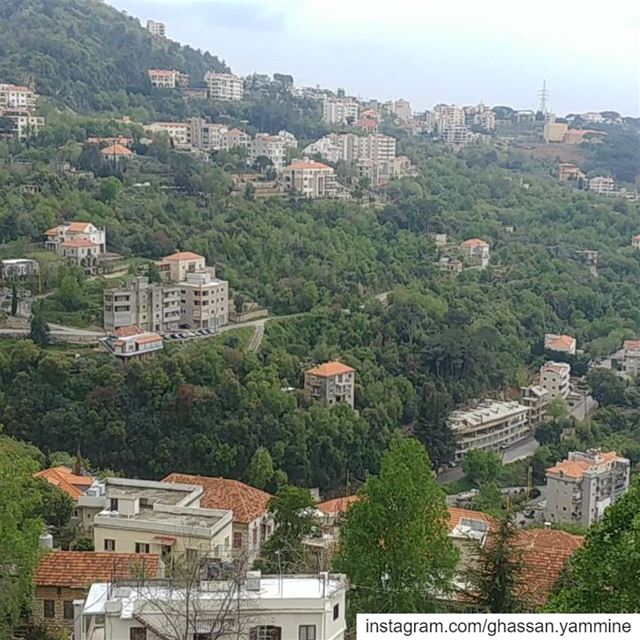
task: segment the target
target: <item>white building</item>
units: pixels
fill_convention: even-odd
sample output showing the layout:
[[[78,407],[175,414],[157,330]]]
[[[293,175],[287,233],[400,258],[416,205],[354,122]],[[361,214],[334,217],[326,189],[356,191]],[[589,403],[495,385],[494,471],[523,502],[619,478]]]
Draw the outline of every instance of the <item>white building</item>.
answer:
[[[325,96],[323,102],[323,120],[330,124],[354,124],[358,118],[359,108],[359,103],[355,98],[345,97],[333,97]]]
[[[467,263],[473,266],[479,266],[482,270],[488,266],[490,259],[490,249],[488,243],[478,238],[465,240],[461,245],[462,252],[464,258]]]
[[[29,87],[10,84],[0,84],[0,111],[5,110],[34,110],[37,106],[37,96],[33,89]]]
[[[133,326],[131,327],[126,327],[116,330],[116,337],[106,337],[102,342],[106,348],[110,351],[117,357],[124,360],[133,359],[143,359],[158,351],[163,350],[164,346],[162,337],[156,333],[142,330],[138,327]]]
[[[597,176],[588,180],[589,190],[594,192],[600,194],[608,195],[613,193],[615,189],[615,181],[613,178],[605,176]]]
[[[486,109],[474,115],[473,120],[474,124],[478,125],[485,131],[494,131],[496,124],[496,119],[495,114],[491,109]]]
[[[306,160],[296,160],[283,169],[282,176],[283,184],[286,190],[305,198],[326,198],[335,197],[337,193],[337,187],[334,169],[322,163]]]
[[[566,399],[570,392],[570,376],[571,368],[568,363],[548,361],[540,369],[540,386],[550,393],[551,398],[555,398],[560,397]]]
[[[18,259],[8,259],[0,260],[0,279],[21,279],[37,275],[39,272],[39,264],[36,260],[23,258]]]
[[[550,334],[545,334],[544,339],[544,348],[548,350],[571,355],[576,355],[576,340],[574,337],[566,335]]]
[[[450,415],[448,421],[450,427],[457,441],[455,456],[456,461],[462,460],[471,449],[484,449],[497,451],[526,437],[529,432],[528,416],[529,408],[518,402],[506,402],[486,400],[473,409],[453,411]]]
[[[263,133],[256,134],[255,139],[250,143],[248,162],[252,165],[258,157],[263,156],[269,159],[277,170],[282,169],[286,162],[287,149],[292,149],[297,147],[297,140],[293,135],[286,131],[282,130],[276,135],[271,135]]]
[[[209,328],[215,330],[228,323],[228,282],[217,278],[208,270],[196,272],[187,272],[184,280],[179,283],[180,291],[181,323],[188,324],[195,329]]]
[[[640,340],[625,340],[622,349],[615,353],[611,357],[611,364],[613,370],[624,374],[628,377],[634,378],[640,374]]]
[[[586,527],[601,519],[605,509],[624,495],[629,488],[630,461],[617,455],[615,451],[605,452],[592,450],[585,452],[570,452],[567,459],[546,470],[546,487],[547,503],[545,513],[546,520],[553,523],[562,522],[577,522]]]
[[[403,123],[407,124],[411,122],[412,116],[411,106],[409,102],[403,99],[399,99],[391,103],[390,109],[395,116]]]
[[[640,250],[640,234],[639,234],[632,237],[632,247],[637,250]]]
[[[216,101],[242,101],[244,93],[243,79],[232,74],[220,73],[209,71],[204,75],[204,80],[208,87],[210,99]]]
[[[467,145],[471,139],[471,132],[469,128],[464,125],[445,124],[440,127],[440,136],[444,144],[449,147],[462,147]]]
[[[223,581],[203,581],[191,588],[172,585],[165,581],[99,583],[93,584],[85,601],[76,603],[75,640],[176,640],[186,638],[201,640],[214,637],[233,637],[239,640],[344,640],[346,628],[345,613],[347,584],[344,576],[335,574],[262,576],[259,571],[250,571],[241,585],[233,593],[233,604],[229,604],[230,583]],[[191,614],[187,613],[185,603],[188,599]]]
[[[158,88],[168,88],[185,87],[188,85],[189,75],[175,70],[157,69],[148,69],[148,76],[152,85]]]
[[[93,273],[99,265],[100,258],[106,252],[106,234],[104,228],[99,228],[88,222],[72,222],[52,228],[45,232],[46,239],[45,244],[46,248],[53,250],[69,262],[82,267],[89,273]]]
[[[182,148],[186,148],[190,146],[190,128],[189,124],[182,122],[155,122],[145,127],[147,131],[153,134],[162,133],[166,133],[173,142],[176,147]]]
[[[158,37],[165,38],[166,36],[166,26],[164,23],[158,22],[152,20],[148,20],[146,24],[147,30],[153,35]]]

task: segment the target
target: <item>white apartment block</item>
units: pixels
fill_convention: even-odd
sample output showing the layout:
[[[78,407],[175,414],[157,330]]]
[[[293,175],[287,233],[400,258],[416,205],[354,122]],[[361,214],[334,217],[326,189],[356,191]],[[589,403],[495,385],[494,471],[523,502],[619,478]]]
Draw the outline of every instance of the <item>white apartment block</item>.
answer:
[[[485,400],[474,409],[453,411],[447,420],[457,442],[455,457],[456,461],[462,460],[469,451],[475,449],[480,449],[497,451],[526,437],[530,431],[528,419],[529,409],[519,402],[508,402]]]
[[[470,266],[477,266],[483,269],[488,266],[490,259],[490,251],[489,244],[481,239],[474,238],[464,241],[461,245],[461,247],[464,259]]]
[[[13,128],[11,134],[22,142],[30,138],[37,136],[44,127],[45,121],[43,117],[37,116],[26,110],[8,110],[4,111],[0,110],[0,117],[7,118],[13,122]]]
[[[220,73],[209,71],[204,75],[204,80],[208,87],[210,99],[216,101],[242,101],[244,93],[243,79],[232,74]]]
[[[0,84],[0,111],[7,110],[21,110],[32,111],[36,109],[37,105],[37,96],[33,89],[29,87],[10,84]]]
[[[156,264],[164,281],[175,282],[184,281],[188,273],[203,272],[206,268],[206,259],[202,256],[193,252],[187,251],[183,252],[177,252],[163,258],[159,261]],[[207,269],[215,275],[215,271],[212,266]]]
[[[286,162],[287,150],[297,147],[297,140],[293,135],[286,131],[282,130],[276,135],[271,135],[263,133],[258,133],[252,141],[249,148],[248,164],[252,164],[256,161],[258,157],[263,156],[269,159],[277,170],[282,169]]]
[[[333,97],[325,96],[323,102],[323,120],[330,124],[346,124],[350,123],[355,124],[358,117],[359,109],[359,103],[355,98],[343,97]]]
[[[615,181],[613,178],[605,176],[599,176],[589,179],[588,183],[589,185],[589,190],[599,194],[608,195],[613,194],[615,189]]]
[[[445,127],[460,127],[464,126],[466,121],[464,109],[453,105],[439,105],[434,108],[435,112],[439,114],[437,123],[439,135],[443,136],[443,131]]]
[[[624,495],[629,488],[630,463],[628,459],[617,456],[616,452],[602,452],[598,450],[592,450],[585,452],[570,452],[567,459],[546,470],[547,503],[545,513],[546,520],[553,523],[576,522],[586,527],[601,519],[605,509]]]
[[[286,190],[305,198],[328,198],[335,197],[337,193],[337,186],[334,169],[322,163],[305,160],[299,160],[292,163],[283,169],[282,176],[283,184]]]
[[[449,147],[462,147],[468,145],[471,139],[471,132],[469,128],[464,125],[446,124],[440,125],[441,120],[438,125],[440,129],[440,136],[444,144]]]
[[[188,272],[185,279],[179,283],[180,291],[181,323],[188,324],[195,329],[209,328],[215,330],[228,323],[228,282],[216,278],[208,271]]]
[[[175,70],[155,69],[148,69],[148,76],[152,85],[158,88],[169,88],[173,89],[177,87],[187,87],[189,79],[189,75]]]
[[[520,401],[528,410],[528,418],[529,426],[532,430],[545,419],[547,406],[551,400],[550,392],[538,385],[530,385],[529,387],[520,387]]]
[[[166,24],[152,20],[148,20],[146,24],[146,28],[152,35],[163,38],[166,38]]]
[[[491,110],[486,109],[474,115],[473,120],[474,124],[480,126],[483,130],[488,131],[494,131],[496,124],[496,120],[495,113]]]
[[[155,122],[145,127],[147,131],[153,134],[166,133],[173,142],[176,147],[183,148],[188,148],[190,145],[190,128],[189,124],[181,122]]]
[[[156,640],[169,637],[164,630],[171,630],[171,638],[187,638],[197,640],[219,637],[232,637],[238,640],[344,640],[346,629],[345,613],[347,584],[345,576],[337,574],[262,576],[259,571],[249,571],[233,593],[233,603],[229,605],[230,582],[221,580],[204,580],[187,589],[159,580],[101,583],[93,583],[85,601],[75,601],[75,640]],[[185,613],[185,602],[189,599],[191,615]]]
[[[147,277],[137,277],[119,288],[105,289],[103,293],[103,315],[104,329],[109,332],[114,332],[125,327],[135,326],[145,330],[156,332],[169,332],[177,329],[180,322],[181,313],[180,300],[180,289],[178,285],[151,284]]]
[[[411,106],[409,102],[403,99],[399,99],[391,103],[390,107],[393,114],[402,122],[406,124],[411,122],[412,116]]]
[[[220,148],[225,151],[228,151],[236,147],[249,147],[251,143],[251,138],[247,133],[237,128],[232,129],[221,133],[220,138]]]
[[[187,133],[187,139],[188,143],[192,148],[210,151],[223,149],[223,134],[226,134],[229,130],[227,126],[220,124],[208,122],[202,118],[193,117],[187,121],[188,128]]]
[[[539,385],[544,389],[549,392],[550,397],[554,399],[560,397],[566,399],[571,390],[570,383],[570,377],[571,367],[568,363],[548,361],[540,369],[540,378]]]

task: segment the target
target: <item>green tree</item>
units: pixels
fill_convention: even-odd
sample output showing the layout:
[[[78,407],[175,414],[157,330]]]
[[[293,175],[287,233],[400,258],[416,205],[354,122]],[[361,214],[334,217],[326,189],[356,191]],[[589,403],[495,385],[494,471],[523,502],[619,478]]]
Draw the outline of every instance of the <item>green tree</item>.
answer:
[[[468,578],[470,586],[469,597],[481,611],[491,613],[513,613],[521,610],[521,604],[517,597],[517,583],[522,564],[521,553],[517,545],[518,530],[512,521],[510,515],[506,514],[500,520],[492,540],[479,548],[477,567],[470,569]]]
[[[473,501],[473,508],[498,518],[501,516],[504,503],[503,495],[497,483],[494,480],[485,482],[480,485],[479,490]]]
[[[621,499],[606,509],[602,520],[592,525],[587,534],[585,545],[570,558],[564,586],[559,593],[551,596],[547,611],[563,613],[640,613],[640,563],[640,478],[636,478],[629,490]]]
[[[274,521],[274,532],[263,546],[258,565],[267,572],[286,573],[296,572],[304,561],[305,554],[302,542],[312,532],[315,522],[315,503],[311,494],[307,489],[287,485],[279,488],[276,494],[268,503],[268,511]]]
[[[435,611],[439,608],[436,595],[448,590],[457,559],[457,555],[448,536],[448,516],[442,491],[437,485],[433,476],[429,459],[424,447],[415,439],[399,437],[393,440],[388,451],[383,457],[379,476],[369,476],[360,492],[360,500],[349,507],[341,534],[341,548],[335,560],[335,568],[347,574],[351,584],[351,615],[361,612],[378,613],[382,612],[411,613]]]
[[[72,536],[72,532],[69,527],[69,523],[74,506],[74,501],[65,493],[57,487],[53,486],[47,481],[42,480],[38,482],[38,489],[40,493],[40,505],[38,513],[53,535],[55,541],[59,544],[67,544]]]
[[[17,285],[13,281],[11,289],[11,307],[10,316],[16,316],[18,308],[18,296]]]
[[[118,178],[112,176],[102,179],[100,182],[98,190],[98,198],[106,204],[110,204],[115,201],[122,188],[122,184]]]
[[[151,283],[162,283],[162,278],[160,272],[156,263],[152,261],[148,263],[147,270],[147,275]]]
[[[30,330],[29,337],[34,343],[41,347],[45,347],[49,345],[50,341],[50,331],[48,323],[44,319],[43,315],[37,310],[32,317],[30,325]]]
[[[610,370],[597,368],[591,371],[587,377],[587,381],[591,389],[594,399],[603,405],[626,405],[626,400],[625,390],[627,386],[624,379],[618,376],[615,372]]]
[[[263,447],[259,447],[253,455],[249,464],[248,475],[248,481],[251,485],[263,490],[269,487],[274,475],[274,470],[273,461],[268,450]]]
[[[502,462],[498,454],[492,451],[475,449],[468,452],[463,460],[462,467],[465,474],[469,480],[479,487],[483,484],[495,480],[498,476],[502,467]]]

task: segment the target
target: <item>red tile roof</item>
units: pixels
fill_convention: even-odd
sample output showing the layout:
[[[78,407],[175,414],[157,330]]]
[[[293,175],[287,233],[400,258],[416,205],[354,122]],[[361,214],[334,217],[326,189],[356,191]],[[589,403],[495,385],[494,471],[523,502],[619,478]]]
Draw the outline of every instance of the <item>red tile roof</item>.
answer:
[[[93,483],[93,478],[89,476],[79,476],[74,474],[71,469],[65,466],[59,466],[40,471],[34,474],[34,477],[43,479],[62,490],[74,500],[85,493],[86,489]]]
[[[77,248],[81,248],[98,247],[99,245],[95,243],[88,239],[80,238],[74,238],[62,243],[62,247]]]
[[[91,223],[85,222],[70,222],[66,228],[67,233],[82,233],[86,232]]]
[[[331,516],[336,516],[345,513],[349,505],[359,500],[359,495],[352,495],[337,498],[320,503],[316,505],[316,508]]]
[[[163,480],[169,482],[202,486],[203,494],[200,505],[204,508],[217,509],[225,509],[233,511],[233,521],[242,524],[247,524],[266,513],[268,501],[272,498],[270,494],[236,480],[199,476],[177,473],[172,473]]]
[[[188,252],[177,252],[163,258],[163,261],[173,261],[196,260],[200,260],[204,257],[193,252],[186,251]]]
[[[623,344],[623,348],[628,350],[635,351],[640,351],[640,340],[625,340]]]
[[[120,144],[116,143],[105,148],[101,150],[101,153],[106,156],[119,156],[128,157],[133,155],[133,152],[128,149]]]
[[[39,586],[49,586],[85,589],[95,582],[107,582],[117,579],[124,579],[134,577],[143,573],[148,577],[160,577],[160,556],[148,554],[131,554],[102,552],[52,551],[42,556],[34,575],[34,585]]]
[[[550,529],[533,529],[520,531],[516,544],[522,553],[521,560],[522,564],[518,584],[518,597],[528,604],[537,607],[544,606],[551,590],[561,575],[565,562],[584,542],[584,537],[570,534],[563,531]]]
[[[563,351],[573,350],[575,347],[576,339],[567,335],[562,335],[548,334],[545,337],[545,347],[546,347],[552,350]]]
[[[584,460],[564,460],[547,469],[547,473],[561,473],[565,476],[577,479],[581,478],[585,472],[592,468],[603,466],[613,461],[617,456],[617,452],[613,451],[611,452],[603,452],[598,455],[603,459],[598,463],[593,465]]]
[[[285,167],[286,169],[297,170],[297,171],[302,170],[320,169],[322,170],[331,169],[331,167],[323,163],[314,161],[296,161]]]
[[[356,371],[352,367],[336,361],[332,361],[307,370],[305,373],[320,377],[329,377],[341,374],[350,373]]]
[[[115,334],[119,337],[129,337],[143,334],[144,332],[140,327],[132,325],[133,326],[127,326],[121,327],[115,330]]]
[[[495,519],[482,512],[454,507],[447,507],[449,514],[449,520],[448,524],[450,533],[456,528],[462,519],[478,520],[482,522],[485,522],[489,525],[495,525]]]
[[[162,337],[155,333],[149,333],[148,335],[144,335],[134,341],[139,344],[144,344],[156,342],[162,342]]]
[[[473,239],[469,239],[463,242],[462,241],[462,246],[469,247],[489,247],[488,243],[480,239],[475,238]]]

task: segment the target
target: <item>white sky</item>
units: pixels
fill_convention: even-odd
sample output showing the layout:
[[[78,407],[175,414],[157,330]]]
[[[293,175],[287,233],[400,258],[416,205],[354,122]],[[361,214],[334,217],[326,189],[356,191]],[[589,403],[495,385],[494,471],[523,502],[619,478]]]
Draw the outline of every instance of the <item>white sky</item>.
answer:
[[[166,22],[169,37],[219,55],[239,74],[280,72],[293,74],[297,85],[320,85],[331,88],[342,87],[354,95],[384,99],[403,97],[410,100],[415,111],[441,102],[468,104],[482,100],[488,105],[505,104],[518,108],[535,108],[543,79],[551,94],[551,107],[559,114],[580,111],[612,109],[630,115],[640,116],[640,2],[573,0],[373,0],[145,0],[108,0],[111,4],[145,20],[149,18]]]

